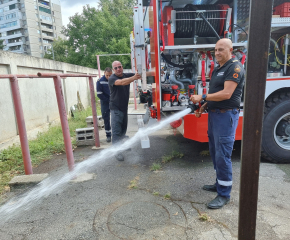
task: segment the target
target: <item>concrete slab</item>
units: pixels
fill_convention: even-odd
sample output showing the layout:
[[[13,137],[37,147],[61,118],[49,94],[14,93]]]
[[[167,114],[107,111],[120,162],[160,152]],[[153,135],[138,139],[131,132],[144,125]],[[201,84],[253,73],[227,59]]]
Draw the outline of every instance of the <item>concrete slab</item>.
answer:
[[[96,175],[94,174],[87,173],[83,173],[79,175],[74,179],[69,182],[76,183],[88,181],[94,179],[95,179]]]
[[[48,177],[48,174],[46,173],[42,174],[33,174],[29,175],[15,176],[9,183],[9,185],[12,192],[15,189],[23,188],[33,186],[37,184],[43,180],[47,177]]]
[[[92,150],[103,150],[110,147],[112,145],[102,145],[99,147],[94,146],[93,145]]]

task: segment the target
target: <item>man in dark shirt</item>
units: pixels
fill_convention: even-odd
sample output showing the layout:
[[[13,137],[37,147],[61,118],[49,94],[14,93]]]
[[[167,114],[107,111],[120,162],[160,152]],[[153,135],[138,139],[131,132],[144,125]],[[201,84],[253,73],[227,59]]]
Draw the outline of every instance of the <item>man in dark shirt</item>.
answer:
[[[112,62],[112,67],[115,73],[109,78],[110,98],[111,121],[112,131],[112,143],[115,144],[124,138],[127,130],[128,116],[127,114],[128,108],[130,89],[130,83],[142,77],[137,73],[136,74],[132,73],[123,73],[123,68],[121,62],[117,61]],[[124,160],[123,154],[119,154],[115,157],[120,161]]]
[[[96,86],[97,90],[97,95],[100,100],[101,104],[101,107],[102,117],[104,120],[105,129],[106,133],[106,140],[107,142],[111,142],[111,134],[110,115],[109,103],[110,99],[110,92],[108,84],[108,80],[109,78],[112,74],[112,69],[108,67],[107,67],[104,72],[104,76],[100,78],[97,82]]]
[[[195,103],[205,100],[208,108],[208,126],[209,148],[210,153],[216,173],[216,183],[212,185],[204,185],[203,189],[208,191],[217,192],[217,197],[206,205],[207,207],[213,209],[217,209],[222,207],[229,202],[232,185],[232,170],[231,155],[235,138],[235,134],[239,118],[239,110],[244,82],[244,70],[242,64],[237,60],[233,60],[231,54],[233,49],[231,40],[223,38],[217,42],[215,48],[215,56],[219,66],[213,70],[211,81],[210,81],[208,94],[200,95],[195,95],[191,97],[191,101]],[[206,107],[202,107],[197,111],[195,113],[198,118]]]

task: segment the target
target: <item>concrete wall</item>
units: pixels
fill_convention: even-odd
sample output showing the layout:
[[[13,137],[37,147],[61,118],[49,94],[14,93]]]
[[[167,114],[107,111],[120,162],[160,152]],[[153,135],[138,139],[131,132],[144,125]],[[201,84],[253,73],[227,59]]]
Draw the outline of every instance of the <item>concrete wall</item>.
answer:
[[[27,131],[32,130],[42,125],[59,119],[59,115],[54,86],[53,79],[38,78],[34,79],[19,79],[19,86]],[[15,53],[0,51],[0,74],[31,74],[35,75],[39,72],[48,72],[92,74],[98,74],[98,70],[59,62]],[[11,92],[10,83],[9,79],[0,79],[1,83],[0,92],[0,142],[5,141],[18,135],[13,102]],[[62,80],[63,92],[67,109],[77,103],[77,91],[79,91],[82,104],[87,108],[90,104],[90,96],[88,78],[68,78]],[[94,78],[94,82],[96,82],[98,78]]]

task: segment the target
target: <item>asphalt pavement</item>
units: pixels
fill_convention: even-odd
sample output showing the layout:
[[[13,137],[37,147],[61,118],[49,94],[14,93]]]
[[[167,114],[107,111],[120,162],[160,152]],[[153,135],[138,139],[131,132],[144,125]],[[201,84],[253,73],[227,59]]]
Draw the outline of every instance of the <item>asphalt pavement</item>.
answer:
[[[237,239],[238,229],[240,170],[240,155],[241,141],[235,143],[232,159],[233,165],[233,186],[230,203],[221,209],[211,210],[206,208],[206,203],[215,198],[216,194],[201,189],[204,184],[215,183],[215,174],[208,151],[207,143],[200,143],[185,139],[180,133],[175,133],[169,126],[149,136],[151,149],[142,149],[140,143],[135,144],[130,151],[124,151],[125,161],[120,163],[114,157],[98,162],[87,172],[88,178],[83,178],[79,181],[70,181],[64,189],[59,189],[35,204],[28,210],[22,210],[11,219],[0,223],[0,240],[27,240],[42,239],[46,240],[83,239],[94,239],[107,240],[130,239],[173,240],[177,239],[208,240],[214,239],[223,240]],[[260,166],[259,198],[258,203],[256,238],[262,240],[290,239],[290,191],[289,164],[280,165],[262,162]],[[47,173],[51,176],[58,176],[68,171],[64,153],[42,164],[34,169],[34,173]],[[74,155],[77,163],[96,157],[101,150],[92,149],[92,147],[80,147],[75,150]],[[130,115],[127,134],[131,137],[135,134],[138,128],[136,115]],[[21,194],[31,189],[26,188],[6,195],[8,200],[17,195],[21,198]],[[100,130],[101,146],[110,147],[105,141],[104,130]],[[163,163],[161,162],[174,151],[180,156]],[[159,163],[162,167],[157,171],[151,171],[153,163]]]

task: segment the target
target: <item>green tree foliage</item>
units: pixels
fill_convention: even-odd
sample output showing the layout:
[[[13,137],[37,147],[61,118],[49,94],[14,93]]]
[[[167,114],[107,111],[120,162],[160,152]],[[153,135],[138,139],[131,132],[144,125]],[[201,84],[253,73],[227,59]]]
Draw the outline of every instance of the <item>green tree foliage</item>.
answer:
[[[117,54],[130,53],[130,34],[133,29],[133,8],[135,1],[133,0],[100,0],[98,9],[87,5],[83,7],[83,11],[81,14],[77,13],[74,16],[70,17],[70,22],[63,30],[63,34],[65,35],[67,40],[58,39],[53,44],[54,55],[56,60],[93,68],[97,68],[96,54]],[[104,57],[100,56],[101,68],[111,67],[111,63],[115,60],[120,60],[125,68],[131,68],[131,63],[130,56],[120,56]],[[52,59],[52,54],[46,54],[46,58]]]

